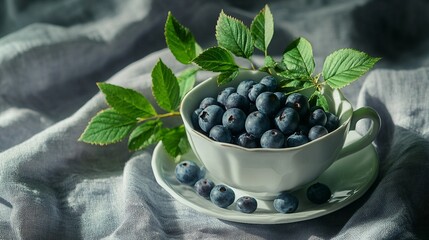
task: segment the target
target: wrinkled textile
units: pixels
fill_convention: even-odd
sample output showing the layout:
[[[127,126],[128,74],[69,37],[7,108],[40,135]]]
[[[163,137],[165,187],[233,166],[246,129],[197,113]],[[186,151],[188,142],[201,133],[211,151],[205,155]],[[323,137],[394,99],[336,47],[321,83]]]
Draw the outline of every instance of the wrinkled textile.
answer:
[[[157,184],[151,169],[152,148],[133,153],[128,151],[125,142],[102,147],[90,145],[77,141],[91,117],[107,106],[95,83],[107,82],[138,90],[154,102],[151,92],[151,69],[160,58],[177,73],[184,68],[171,55],[165,44],[163,28],[168,11],[193,32],[199,44],[205,48],[215,45],[214,28],[220,9],[248,23],[265,4],[259,1],[222,1],[86,0],[46,0],[20,1],[4,0],[0,5],[0,239],[297,239],[429,239],[429,210],[427,206],[429,199],[429,62],[428,16],[429,2],[424,0],[403,1],[365,0],[341,1],[337,0],[317,1],[273,1],[269,3],[275,19],[275,33],[269,52],[279,58],[287,43],[299,36],[304,36],[312,42],[318,72],[326,56],[336,49],[348,47],[358,48],[384,58],[373,71],[344,89],[345,94],[355,106],[371,106],[378,111],[382,119],[382,129],[375,143],[380,159],[380,171],[377,180],[364,196],[346,207],[323,217],[296,223],[272,225],[254,225],[228,222],[204,215],[179,203]],[[201,82],[208,75],[203,73],[197,76]],[[361,123],[358,130],[365,131],[366,123]],[[256,61],[262,62],[262,57],[256,57]]]

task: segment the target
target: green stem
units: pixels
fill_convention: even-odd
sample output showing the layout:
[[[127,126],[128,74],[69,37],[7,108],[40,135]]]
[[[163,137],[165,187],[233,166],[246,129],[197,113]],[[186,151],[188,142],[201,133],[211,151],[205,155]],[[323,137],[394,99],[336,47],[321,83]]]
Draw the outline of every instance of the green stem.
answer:
[[[174,111],[176,112],[172,112],[161,114],[156,115],[151,117],[143,118],[137,118],[139,124],[140,123],[144,121],[150,120],[163,118],[176,116],[180,116],[180,112]]]

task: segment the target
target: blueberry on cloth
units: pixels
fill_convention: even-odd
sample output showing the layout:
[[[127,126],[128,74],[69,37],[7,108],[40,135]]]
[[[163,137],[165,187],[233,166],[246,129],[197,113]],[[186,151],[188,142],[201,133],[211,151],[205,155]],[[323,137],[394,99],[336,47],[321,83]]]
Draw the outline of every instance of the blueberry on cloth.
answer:
[[[209,179],[205,178],[202,178],[195,183],[194,188],[197,194],[207,199],[210,199],[210,193],[212,189],[213,189],[215,185],[213,181]]]
[[[240,197],[236,202],[236,209],[244,213],[253,213],[257,208],[257,202],[255,198],[248,196],[242,196],[244,197]]]
[[[185,160],[177,164],[175,170],[176,179],[181,183],[183,184],[192,186],[193,185],[198,181],[201,175],[200,172],[201,171],[199,166],[194,162],[189,160]]]
[[[281,213],[291,213],[295,212],[298,207],[299,202],[297,198],[293,195],[287,192],[284,192],[282,193],[274,199],[273,205],[276,210]]]
[[[312,202],[317,204],[321,204],[327,202],[331,197],[331,191],[327,185],[318,182],[310,186],[307,190],[307,198]]]
[[[235,195],[234,191],[230,188],[226,186],[221,184],[222,185],[217,185],[211,190],[210,197],[211,202],[215,204],[217,206],[222,208],[226,208],[231,205],[234,201],[235,199]]]

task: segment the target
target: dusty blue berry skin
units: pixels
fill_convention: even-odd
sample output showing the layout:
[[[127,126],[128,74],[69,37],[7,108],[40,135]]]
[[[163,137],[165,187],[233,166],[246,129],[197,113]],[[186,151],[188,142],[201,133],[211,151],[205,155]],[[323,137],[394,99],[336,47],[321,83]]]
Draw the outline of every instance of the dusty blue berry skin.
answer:
[[[274,92],[274,93],[278,98],[280,102],[280,106],[281,106],[285,105],[286,99],[287,99],[285,94],[281,92]]]
[[[222,103],[220,104],[224,105],[226,104],[226,100],[230,94],[234,93],[236,92],[236,88],[232,87],[228,87],[226,88],[219,93],[217,97],[217,102]]]
[[[210,193],[212,189],[213,189],[215,185],[214,182],[209,179],[205,178],[202,178],[195,183],[194,188],[197,194],[209,200],[210,198]]]
[[[216,125],[212,127],[209,133],[209,137],[216,141],[221,142],[227,143],[231,143],[232,141],[232,135],[230,131],[225,127],[222,125]]]
[[[223,126],[224,126],[229,129],[232,133],[239,133],[244,131],[245,127],[246,113],[245,115],[244,111],[238,108],[231,108],[227,110],[226,110],[224,114],[223,115],[222,122]]]
[[[208,133],[211,129],[213,126],[222,124],[222,119],[224,112],[223,108],[217,105],[211,105],[204,109],[203,110],[199,115],[198,122],[200,127],[204,132]]]
[[[275,116],[274,121],[275,126],[286,136],[290,135],[295,132],[298,127],[300,122],[300,118],[298,112],[292,108],[286,107],[279,111],[277,115]]]
[[[245,80],[241,82],[240,82],[237,88],[236,92],[241,95],[246,97],[247,99],[248,94],[250,89],[256,82],[252,80]]]
[[[276,79],[272,76],[266,76],[261,79],[260,83],[265,85],[266,87],[267,85],[267,91],[273,92],[276,91],[277,87],[278,87],[278,83]]]
[[[248,98],[244,96],[237,93],[233,93],[229,95],[226,101],[225,107],[226,109],[235,108],[239,108],[246,112],[249,110],[249,102]]]
[[[194,162],[193,161],[185,160],[176,165],[175,171],[176,179],[181,183],[187,185],[192,186],[198,181],[201,176],[201,170],[199,166]]]
[[[307,190],[307,198],[312,202],[318,204],[322,204],[327,202],[331,197],[331,191],[327,185],[318,182],[310,186]]]
[[[215,204],[217,206],[222,208],[226,208],[231,205],[234,201],[235,199],[235,195],[234,191],[230,188],[226,186],[221,184],[222,185],[217,185],[211,190],[210,197],[211,202]]]
[[[204,110],[201,108],[196,109],[192,114],[191,117],[192,124],[195,130],[200,131],[201,131],[201,129],[199,125],[199,116],[198,118],[199,114]]]
[[[290,107],[296,110],[299,114],[301,118],[302,118],[307,115],[308,112],[310,107],[309,106],[308,98],[305,96],[299,93],[292,93],[286,98],[286,102],[285,103],[286,107]]]
[[[323,126],[325,125],[327,121],[327,117],[325,112],[323,109],[319,108],[316,109],[310,112],[308,119],[308,124],[311,126],[319,125]]]
[[[240,146],[247,148],[255,148],[259,147],[259,139],[250,134],[246,132],[241,134],[240,134],[236,140],[236,142],[235,143]]]
[[[201,101],[201,102],[199,106],[199,108],[204,109],[209,106],[212,105],[219,105],[218,101],[212,97],[207,97],[205,98]]]
[[[236,202],[236,209],[244,213],[254,213],[257,208],[257,202],[255,198],[248,196],[242,196],[244,197],[240,197]]]
[[[247,117],[245,122],[245,126],[246,132],[256,137],[256,138],[260,138],[263,134],[265,132],[270,129],[270,119],[264,114],[258,111],[257,111],[250,113]]]
[[[267,91],[267,86],[263,85],[265,84],[258,83],[256,84],[254,84],[250,89],[248,94],[248,98],[251,102],[255,102],[257,97],[263,92]]]
[[[286,147],[294,147],[302,145],[309,142],[309,140],[307,136],[303,134],[300,134],[296,133],[291,135],[286,139]]]
[[[267,131],[261,136],[260,143],[261,147],[266,148],[280,148],[284,147],[285,137],[283,134],[283,133],[276,129],[271,129]]]
[[[309,130],[308,137],[309,140],[312,141],[325,135],[328,134],[328,130],[324,127],[320,125],[315,125]]]
[[[339,124],[339,118],[335,115],[329,112],[326,112],[327,120],[325,127],[328,131],[329,132],[331,132],[338,128]]]
[[[256,107],[258,111],[270,117],[274,116],[279,110],[281,106],[280,107],[280,102],[278,98],[274,93],[270,92],[262,92],[257,98],[255,102]]]
[[[281,213],[292,213],[296,211],[298,207],[299,203],[298,199],[293,195],[289,193],[285,192],[284,192],[274,199],[273,205],[276,210]]]

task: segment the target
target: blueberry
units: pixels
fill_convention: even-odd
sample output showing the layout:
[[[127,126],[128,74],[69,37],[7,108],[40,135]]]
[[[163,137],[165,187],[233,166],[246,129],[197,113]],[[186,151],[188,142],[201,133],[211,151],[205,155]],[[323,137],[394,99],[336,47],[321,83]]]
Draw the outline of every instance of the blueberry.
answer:
[[[300,124],[299,124],[297,129],[296,132],[301,134],[308,135],[308,133],[311,127],[304,123],[300,122]]]
[[[286,99],[286,95],[284,93],[280,92],[274,92],[274,93],[278,98],[280,102],[280,106],[281,106],[285,105]]]
[[[222,103],[220,104],[224,105],[226,104],[226,100],[230,94],[237,92],[235,91],[237,90],[233,87],[228,87],[226,88],[219,93],[217,97],[217,102]]]
[[[266,87],[267,85],[267,91],[273,92],[276,91],[278,85],[277,81],[274,77],[269,75],[270,76],[266,76],[261,79],[260,83],[265,85]]]
[[[262,92],[257,98],[255,103],[257,108],[259,112],[263,113],[268,116],[271,117],[273,116],[277,113],[281,106],[280,107],[280,102],[278,98],[274,93],[270,92]]]
[[[216,185],[211,191],[210,196],[210,200],[217,206],[222,208],[226,208],[233,203],[235,199],[235,195],[234,191],[230,188],[226,186],[221,184],[222,185]]]
[[[328,130],[324,127],[319,125],[315,125],[309,130],[308,137],[309,140],[312,141],[325,135],[328,134]]]
[[[282,148],[284,145],[285,140],[285,136],[279,130],[275,129],[272,129],[267,131],[261,136],[260,143],[263,148]]]
[[[308,98],[305,96],[299,93],[291,93],[287,98],[285,103],[286,107],[290,107],[296,110],[299,114],[301,118],[302,118],[307,115],[307,114],[309,110],[309,105]]]
[[[224,114],[223,115],[222,122],[223,126],[224,126],[229,129],[232,133],[237,133],[242,132],[244,131],[245,121],[247,116],[246,115],[243,110],[242,110],[238,108],[231,108],[227,110],[226,110]]]
[[[205,98],[201,101],[201,102],[199,106],[199,108],[204,109],[209,106],[212,105],[219,105],[218,101],[212,97],[207,97]]]
[[[298,112],[296,111],[292,108],[286,107],[279,111],[277,115],[275,116],[274,121],[275,126],[285,135],[287,136],[295,132],[298,127],[300,122],[300,118]]]
[[[327,121],[327,117],[325,112],[324,110],[320,108],[316,108],[316,109],[310,112],[308,120],[308,124],[311,126],[319,125],[323,126],[325,125]]]
[[[200,171],[201,171],[199,167],[195,162],[187,160],[185,160],[176,165],[175,172],[176,178],[179,182],[183,184],[192,186],[193,185],[198,181],[201,176]]]
[[[210,199],[210,193],[212,189],[213,189],[215,185],[214,182],[209,179],[205,178],[202,178],[195,183],[194,188],[197,194],[207,199]]]
[[[268,117],[264,114],[258,111],[257,111],[250,113],[247,117],[245,123],[245,128],[247,132],[248,133],[256,137],[256,138],[260,138],[263,134],[265,132],[270,129],[270,121]]]
[[[267,86],[263,85],[265,84],[258,83],[256,84],[254,84],[250,89],[248,94],[248,98],[251,102],[255,102],[257,97],[263,92],[267,91]]]
[[[236,144],[243,147],[248,148],[256,148],[259,146],[258,141],[259,143],[259,139],[250,134],[246,132],[241,134],[240,134],[236,140]]]
[[[286,146],[289,147],[294,147],[302,145],[309,142],[309,140],[307,136],[303,134],[300,134],[296,133],[289,136],[286,141]]]
[[[241,95],[246,97],[247,99],[248,94],[250,89],[256,82],[252,80],[245,80],[241,82],[240,82],[237,88],[236,92]]]
[[[203,110],[199,115],[199,120],[198,118],[199,125],[200,127],[203,131],[208,133],[213,126],[222,124],[222,119],[224,112],[224,111],[220,106],[216,105],[211,105],[204,109]]]
[[[328,131],[328,132],[332,132],[334,130],[338,128],[339,124],[339,118],[335,115],[329,112],[326,112],[327,120],[325,127]]]
[[[201,108],[196,109],[192,114],[191,117],[192,124],[194,129],[198,131],[202,130],[201,129],[199,125],[198,118],[199,120],[199,114],[204,110]]]
[[[231,93],[226,100],[225,108],[227,109],[234,108],[239,108],[246,112],[248,111],[249,107],[249,103],[248,98],[244,96],[237,93]]]
[[[216,141],[220,142],[231,143],[232,141],[232,136],[231,132],[227,128],[222,125],[216,125],[212,127],[209,133],[209,137]]]
[[[257,208],[257,202],[255,198],[248,196],[242,196],[244,197],[240,197],[236,202],[236,209],[244,213],[253,213]]]
[[[274,199],[273,205],[276,210],[281,213],[291,213],[295,212],[298,207],[299,202],[297,198],[293,195],[287,192],[284,192],[282,193]]]
[[[312,202],[317,204],[321,204],[327,202],[331,197],[331,191],[327,185],[318,182],[310,186],[307,190],[307,198]]]

